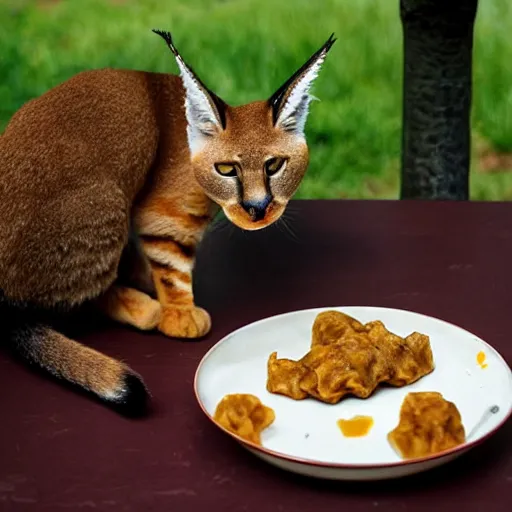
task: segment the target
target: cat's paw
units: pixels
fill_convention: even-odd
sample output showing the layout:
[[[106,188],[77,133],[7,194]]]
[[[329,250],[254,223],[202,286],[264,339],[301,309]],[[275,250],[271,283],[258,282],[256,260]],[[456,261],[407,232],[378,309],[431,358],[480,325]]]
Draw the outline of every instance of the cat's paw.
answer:
[[[162,308],[159,302],[142,292],[132,288],[117,286],[112,286],[102,298],[98,302],[98,304],[105,314],[116,321],[133,326],[141,330],[150,330],[154,329],[159,325],[162,315]]]
[[[171,306],[167,305],[162,308],[162,317],[158,327],[161,332],[167,336],[177,338],[186,338],[190,339],[199,338],[207,334],[211,328],[211,319],[209,313],[205,310],[196,306]]]
[[[152,330],[156,328],[161,321],[162,313],[162,308],[159,302],[155,300],[149,300],[145,299],[144,304],[141,304],[138,311],[133,314],[132,326],[133,325],[141,330]]]

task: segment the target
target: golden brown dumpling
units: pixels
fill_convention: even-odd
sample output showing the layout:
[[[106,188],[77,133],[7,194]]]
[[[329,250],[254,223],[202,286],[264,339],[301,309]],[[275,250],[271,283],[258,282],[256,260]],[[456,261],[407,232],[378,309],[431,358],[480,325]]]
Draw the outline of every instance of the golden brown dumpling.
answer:
[[[268,362],[268,369],[267,390],[272,393],[286,395],[296,400],[300,400],[307,397],[308,393],[301,389],[301,383],[305,376],[310,370],[299,362],[287,359],[277,359],[277,353],[275,352],[270,355]]]
[[[380,383],[387,383],[394,386],[403,386],[414,382],[435,369],[428,336],[417,333],[413,333],[404,339],[388,331],[381,321],[370,322],[364,325],[347,315],[336,311],[324,311],[316,317],[313,328],[311,349],[300,360],[278,359],[276,353],[271,354],[268,363],[267,391],[282,394],[297,400],[310,396],[322,401],[333,404],[339,402],[345,395],[353,395],[360,398],[368,398]]]
[[[332,310],[327,310],[318,314],[314,322],[312,330],[312,346],[319,345],[330,345],[339,341],[343,338],[349,335],[364,331],[364,326],[360,322],[346,314]]]
[[[261,445],[261,432],[275,421],[275,413],[271,408],[264,406],[256,396],[249,394],[231,394],[225,396],[218,405],[214,415],[214,419],[218,424],[248,441]]]
[[[388,434],[388,440],[397,453],[404,459],[409,459],[423,457],[435,454],[457,446],[465,442],[465,430],[462,424],[461,416],[456,406],[443,398],[442,394],[435,392],[414,392],[407,395],[401,407],[399,425]]]

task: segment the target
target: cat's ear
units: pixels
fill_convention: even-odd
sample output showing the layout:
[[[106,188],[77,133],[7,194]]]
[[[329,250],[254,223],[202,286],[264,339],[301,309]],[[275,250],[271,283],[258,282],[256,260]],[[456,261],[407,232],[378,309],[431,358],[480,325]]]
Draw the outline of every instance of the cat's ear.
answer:
[[[333,33],[323,46],[309,58],[309,60],[288,79],[272,96],[269,100],[269,104],[272,110],[274,126],[279,127],[286,131],[297,133],[299,135],[303,135],[305,123],[307,118],[310,103],[313,98],[309,92],[312,84],[318,74],[328,52],[336,40]]]
[[[176,59],[184,86],[186,92],[185,105],[186,116],[188,124],[187,131],[189,146],[192,153],[200,149],[206,138],[213,136],[217,134],[226,127],[226,117],[225,115],[227,104],[206,87],[193,70],[184,60],[174,45],[171,33],[153,29],[153,32],[161,36],[166,42]]]

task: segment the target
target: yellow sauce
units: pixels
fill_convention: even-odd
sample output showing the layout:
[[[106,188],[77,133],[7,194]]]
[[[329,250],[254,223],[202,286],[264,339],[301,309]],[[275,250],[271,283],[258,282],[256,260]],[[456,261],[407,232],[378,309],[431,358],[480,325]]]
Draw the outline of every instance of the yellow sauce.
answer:
[[[351,419],[347,420],[343,419],[338,420],[337,424],[340,429],[342,433],[345,437],[362,437],[367,435],[371,429],[374,423],[373,418],[368,416],[356,416]]]
[[[478,365],[483,369],[487,368],[488,365],[486,363],[485,364],[486,356],[484,352],[480,351],[477,355],[477,357],[476,357]]]

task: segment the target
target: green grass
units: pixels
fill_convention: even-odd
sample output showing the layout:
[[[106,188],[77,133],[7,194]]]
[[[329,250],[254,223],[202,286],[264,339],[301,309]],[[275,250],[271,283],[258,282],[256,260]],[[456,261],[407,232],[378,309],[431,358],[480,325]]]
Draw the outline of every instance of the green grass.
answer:
[[[305,198],[394,198],[398,195],[401,116],[402,36],[398,13],[398,0],[138,0],[64,0],[60,1],[0,0],[0,131],[16,110],[26,101],[84,69],[107,66],[169,72],[176,72],[177,68],[163,42],[149,30],[154,27],[171,30],[181,51],[208,85],[232,105],[267,97],[334,31],[339,39],[327,60],[313,92],[322,101],[313,103],[307,126],[308,139],[311,147],[311,165],[297,196]],[[509,33],[512,26],[512,5],[510,0],[480,0],[475,36],[473,125],[475,134],[500,151],[512,151],[512,40]],[[512,172],[484,173],[479,170],[478,158],[474,158],[471,187],[473,199],[512,199]]]

